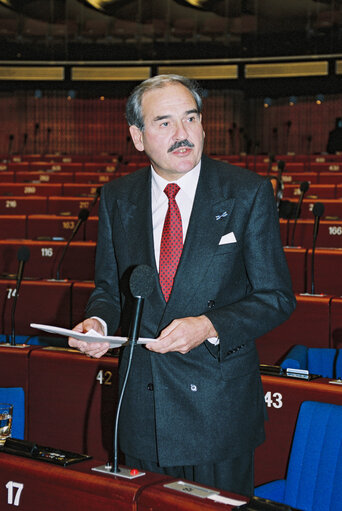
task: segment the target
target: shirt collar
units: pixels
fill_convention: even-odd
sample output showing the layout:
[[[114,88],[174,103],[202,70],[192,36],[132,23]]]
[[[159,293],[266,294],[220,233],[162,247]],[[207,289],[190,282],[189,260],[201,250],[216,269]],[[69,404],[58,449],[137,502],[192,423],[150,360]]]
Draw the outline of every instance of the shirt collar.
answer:
[[[194,200],[201,167],[201,160],[194,168],[185,174],[176,181],[171,181],[173,182],[177,182],[181,189],[188,197],[192,201]],[[158,201],[160,197],[164,197],[162,195],[166,185],[170,183],[170,182],[158,175],[151,164],[152,178],[152,193],[156,201]]]

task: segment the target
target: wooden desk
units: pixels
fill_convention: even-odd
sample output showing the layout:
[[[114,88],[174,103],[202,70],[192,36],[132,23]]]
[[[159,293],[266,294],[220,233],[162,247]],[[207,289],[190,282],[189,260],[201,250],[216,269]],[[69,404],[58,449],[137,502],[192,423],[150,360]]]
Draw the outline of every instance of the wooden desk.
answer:
[[[30,383],[28,429],[28,439],[43,445],[52,446],[71,451],[87,454],[106,461],[112,456],[113,448],[114,425],[117,397],[117,372],[118,358],[105,356],[99,359],[91,359],[75,350],[63,350],[43,348],[35,351],[30,358]]]
[[[143,488],[162,480],[167,481],[172,479],[152,473],[148,473],[144,476],[131,480],[127,480],[110,475],[94,473],[91,469],[103,463],[95,460],[84,461],[66,468],[17,456],[0,453],[0,510],[10,510],[17,509],[21,511],[73,511],[77,510],[92,511],[132,511],[136,509],[136,501]]]

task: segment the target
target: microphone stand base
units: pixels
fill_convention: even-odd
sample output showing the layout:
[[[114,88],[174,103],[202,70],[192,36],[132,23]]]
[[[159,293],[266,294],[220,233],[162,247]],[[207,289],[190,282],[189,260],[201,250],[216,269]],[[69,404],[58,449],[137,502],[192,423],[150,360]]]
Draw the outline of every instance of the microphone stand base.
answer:
[[[145,472],[142,472],[134,468],[125,467],[120,465],[117,472],[113,472],[112,470],[112,466],[107,464],[106,465],[102,465],[98,467],[93,467],[91,470],[98,472],[128,479],[134,479],[142,476],[146,474]]]

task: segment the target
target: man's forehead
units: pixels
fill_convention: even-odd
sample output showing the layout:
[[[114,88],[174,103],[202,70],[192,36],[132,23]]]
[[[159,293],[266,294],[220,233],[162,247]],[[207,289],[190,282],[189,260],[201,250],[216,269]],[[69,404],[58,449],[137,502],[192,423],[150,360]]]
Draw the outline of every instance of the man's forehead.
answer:
[[[179,83],[172,83],[146,91],[142,97],[142,106],[143,114],[153,112],[153,116],[158,115],[172,115],[173,112],[172,107],[178,103],[180,104],[184,104],[184,112],[196,110],[197,112],[197,107],[196,102],[190,91],[183,85]],[[159,111],[166,109],[171,111]]]

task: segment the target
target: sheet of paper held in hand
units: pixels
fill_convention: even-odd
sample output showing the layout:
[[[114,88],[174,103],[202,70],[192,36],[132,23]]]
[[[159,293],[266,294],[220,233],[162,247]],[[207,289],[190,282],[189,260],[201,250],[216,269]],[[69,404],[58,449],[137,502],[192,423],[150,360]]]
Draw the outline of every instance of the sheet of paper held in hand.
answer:
[[[31,323],[30,326],[37,329],[54,334],[75,338],[86,342],[107,343],[109,344],[111,348],[116,348],[121,346],[128,342],[128,337],[112,336],[103,336],[94,330],[93,329],[84,334],[76,331],[54,326],[41,324]],[[156,341],[156,339],[144,338],[139,338],[136,344],[144,344]]]

